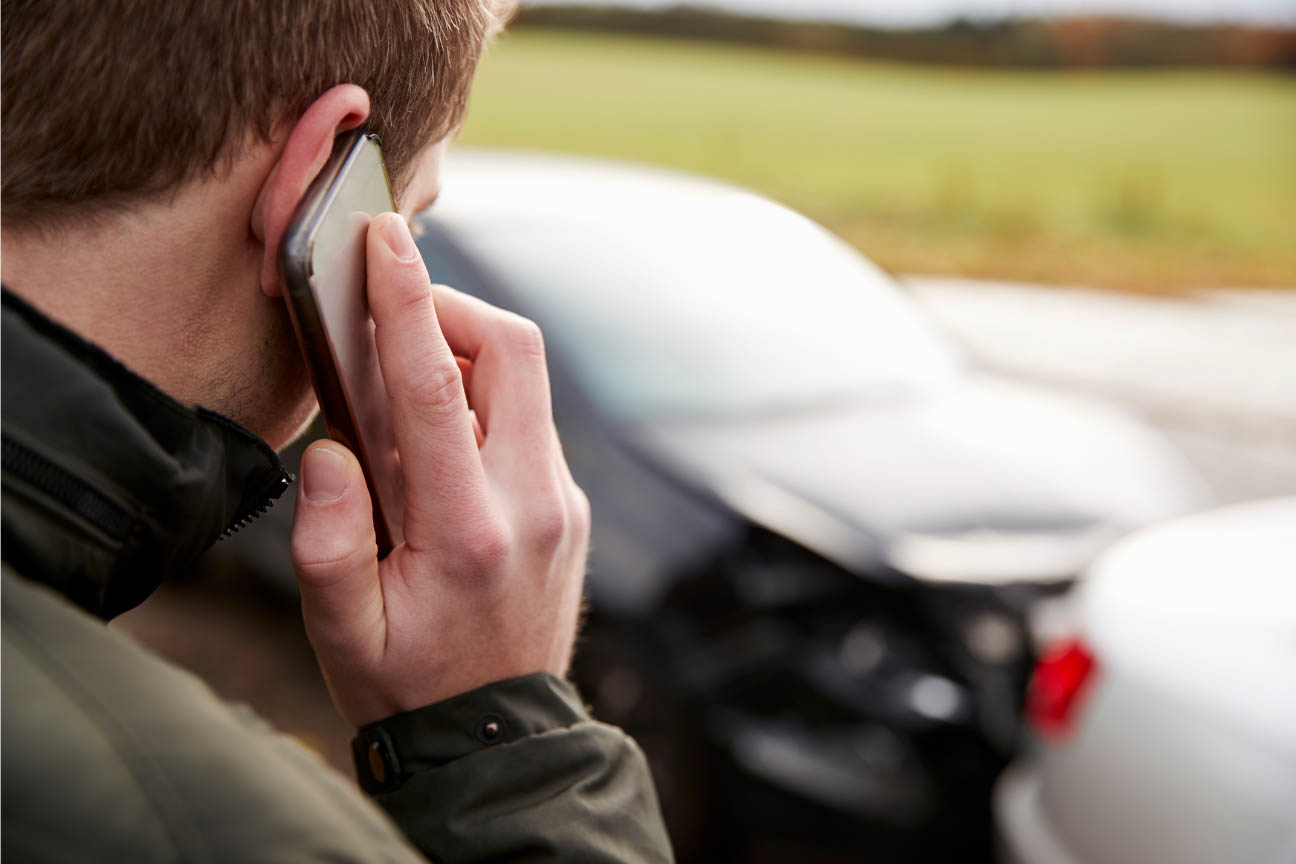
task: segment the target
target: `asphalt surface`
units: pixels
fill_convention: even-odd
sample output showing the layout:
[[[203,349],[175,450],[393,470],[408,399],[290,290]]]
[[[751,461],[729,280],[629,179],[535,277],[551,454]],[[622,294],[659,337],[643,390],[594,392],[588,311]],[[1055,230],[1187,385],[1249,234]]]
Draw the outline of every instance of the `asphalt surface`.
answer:
[[[1000,374],[1057,388],[1107,397],[1146,419],[1163,432],[1201,474],[1220,503],[1296,494],[1296,292],[1216,291],[1171,298],[952,278],[909,277],[905,281],[934,320],[962,347],[973,364]]]

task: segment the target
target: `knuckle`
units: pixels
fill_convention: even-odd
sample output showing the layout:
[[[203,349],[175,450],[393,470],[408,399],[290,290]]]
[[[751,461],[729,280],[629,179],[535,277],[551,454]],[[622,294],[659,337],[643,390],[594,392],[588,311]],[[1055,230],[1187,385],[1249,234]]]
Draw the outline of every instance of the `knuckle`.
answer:
[[[528,536],[533,546],[544,555],[551,555],[559,549],[568,535],[571,521],[560,496],[556,494],[547,494],[539,499],[532,508],[528,520]]]
[[[592,512],[590,503],[587,495],[577,484],[571,483],[571,520],[575,531],[581,535],[588,535],[591,529],[592,521]]]
[[[326,540],[299,539],[294,537],[290,545],[290,554],[294,569],[300,581],[314,588],[326,588],[355,571],[367,562],[370,556],[376,556],[376,546],[374,542],[347,545]]]
[[[457,366],[453,361],[441,356],[432,356],[417,364],[408,373],[406,381],[406,398],[419,407],[431,413],[440,413],[455,406],[461,397],[463,388],[462,376]]]
[[[545,355],[544,337],[541,329],[534,321],[509,312],[504,319],[504,331],[506,340],[513,350],[524,356],[543,359]]]
[[[481,577],[490,576],[502,572],[509,557],[510,545],[508,533],[502,524],[492,519],[487,519],[464,533],[462,537],[462,559],[466,567],[474,576]]]
[[[397,312],[404,314],[418,313],[424,315],[433,314],[433,296],[431,286],[426,278],[413,278],[419,274],[413,274],[399,280],[395,298]],[[407,274],[409,274],[409,265],[405,265]]]
[[[367,293],[372,312],[380,327],[385,322],[395,326],[406,327],[412,322],[422,323],[435,317],[434,293],[420,258],[406,263],[384,258],[387,262],[382,272],[371,274]]]

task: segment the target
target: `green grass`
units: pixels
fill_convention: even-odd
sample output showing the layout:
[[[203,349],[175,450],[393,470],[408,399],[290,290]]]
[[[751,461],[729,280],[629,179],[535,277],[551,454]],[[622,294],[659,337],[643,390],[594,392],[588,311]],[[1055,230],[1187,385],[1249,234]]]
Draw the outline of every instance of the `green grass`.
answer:
[[[1225,285],[1296,286],[1296,78],[1272,74],[1204,71],[1004,72],[892,65],[766,50],[636,37],[521,31],[504,35],[483,61],[463,139],[464,144],[569,151],[662,164],[737,181],[796,207],[844,236],[887,268],[902,272],[951,273],[1156,290]]]

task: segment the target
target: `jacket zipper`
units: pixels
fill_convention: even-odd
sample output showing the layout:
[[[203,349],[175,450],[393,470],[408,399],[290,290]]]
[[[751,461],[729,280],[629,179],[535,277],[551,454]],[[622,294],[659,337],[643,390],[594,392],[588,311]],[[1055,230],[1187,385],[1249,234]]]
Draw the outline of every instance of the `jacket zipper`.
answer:
[[[137,519],[130,511],[96,488],[30,448],[4,435],[0,445],[0,464],[5,472],[51,498],[115,540],[125,540]],[[241,512],[222,532],[217,539],[225,539],[263,515],[295,478],[286,473],[273,481],[257,503]]]
[[[227,539],[266,513],[273,504],[295,479],[294,475],[285,472],[281,477],[275,479],[270,486],[270,491],[265,492],[256,505],[248,508],[233,520],[218,537],[218,541]]]
[[[6,436],[0,442],[0,463],[4,472],[17,478],[70,510],[113,539],[120,541],[127,537],[135,521],[135,515],[108,496],[91,485],[35,451]]]

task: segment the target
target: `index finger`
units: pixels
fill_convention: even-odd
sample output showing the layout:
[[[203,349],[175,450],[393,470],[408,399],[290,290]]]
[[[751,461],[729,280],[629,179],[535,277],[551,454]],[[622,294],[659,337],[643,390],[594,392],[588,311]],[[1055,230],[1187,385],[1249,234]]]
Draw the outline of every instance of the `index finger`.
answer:
[[[456,536],[460,526],[477,521],[489,504],[488,489],[458,364],[440,329],[428,275],[403,217],[389,213],[373,219],[367,234],[367,289],[381,371],[391,405],[395,435],[405,482],[405,542],[413,546],[441,545],[442,540]]]

